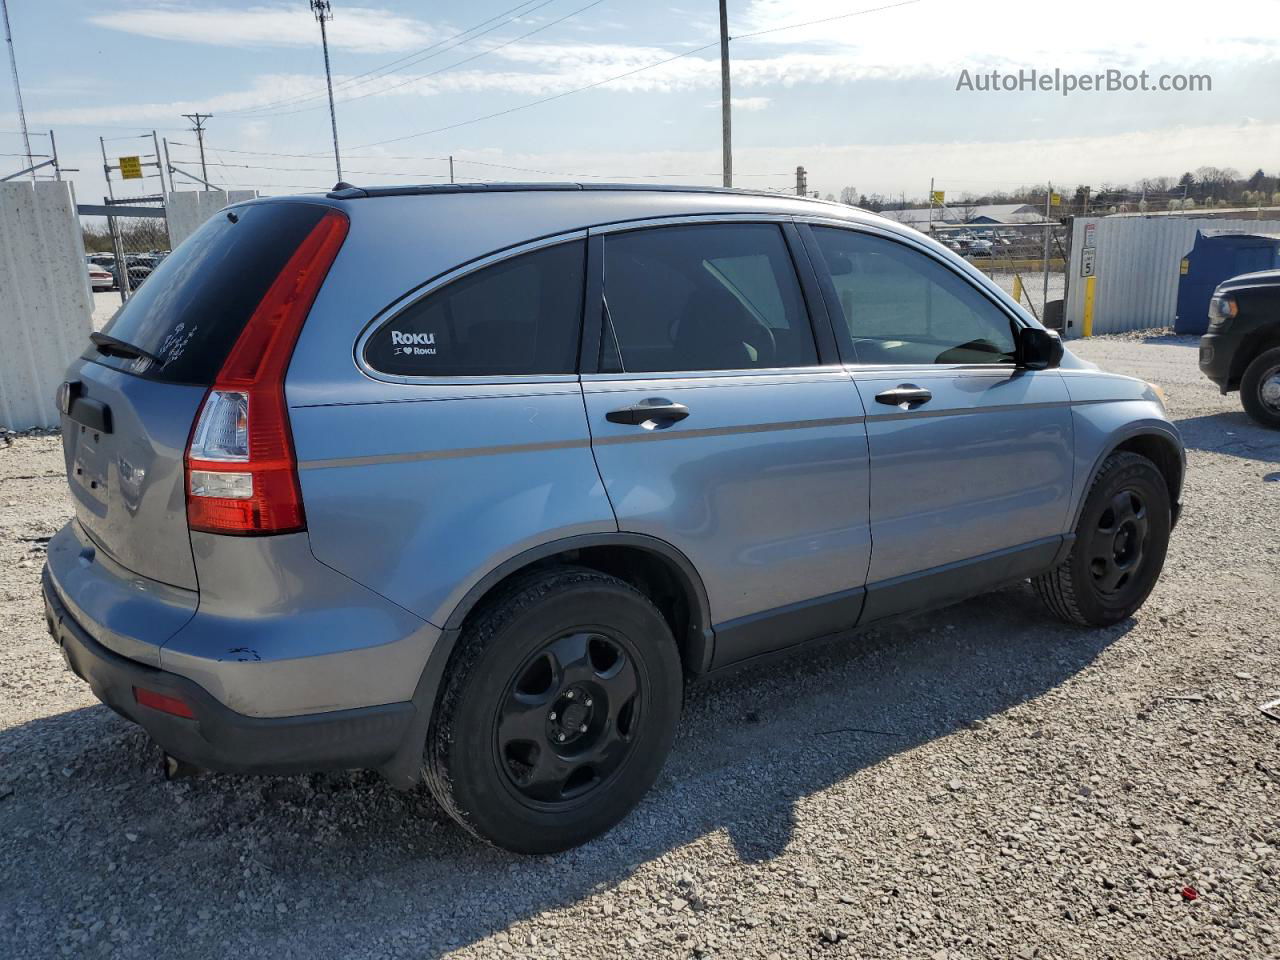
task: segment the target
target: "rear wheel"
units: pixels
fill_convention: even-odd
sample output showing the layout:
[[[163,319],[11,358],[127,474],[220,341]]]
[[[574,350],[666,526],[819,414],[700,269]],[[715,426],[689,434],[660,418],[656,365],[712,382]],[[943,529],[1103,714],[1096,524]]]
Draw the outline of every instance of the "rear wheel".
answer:
[[[1241,396],[1243,407],[1249,416],[1262,425],[1280,429],[1280,346],[1265,351],[1255,358],[1246,369],[1241,381]]]
[[[1052,612],[1068,622],[1086,626],[1107,626],[1127,618],[1143,604],[1159,577],[1166,554],[1171,525],[1170,496],[1162,474],[1150,460],[1133,452],[1119,452],[1107,457],[1093,480],[1075,532],[1076,538],[1069,556],[1060,566],[1032,581],[1039,595]]]
[[[645,596],[621,580],[588,569],[563,567],[539,572],[516,583],[482,611],[460,639],[427,740],[424,772],[431,790],[446,811],[477,837],[518,853],[550,853],[576,846],[611,828],[629,812],[655,781],[673,741],[682,701],[682,671],[675,643],[664,618]]]

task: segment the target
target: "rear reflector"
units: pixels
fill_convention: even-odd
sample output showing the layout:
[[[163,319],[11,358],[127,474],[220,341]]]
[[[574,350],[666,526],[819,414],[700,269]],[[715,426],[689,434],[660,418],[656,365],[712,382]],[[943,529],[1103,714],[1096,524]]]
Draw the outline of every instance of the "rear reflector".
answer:
[[[139,704],[165,713],[184,718],[194,719],[194,713],[188,704],[182,699],[135,686],[133,690],[135,701]]]
[[[305,519],[284,393],[284,381],[297,339],[317,293],[346,236],[350,222],[345,215],[333,209],[325,214],[295,251],[256,308],[227,357],[198,414],[186,455],[188,525],[194,531],[240,535],[257,535],[293,532],[305,529]]]

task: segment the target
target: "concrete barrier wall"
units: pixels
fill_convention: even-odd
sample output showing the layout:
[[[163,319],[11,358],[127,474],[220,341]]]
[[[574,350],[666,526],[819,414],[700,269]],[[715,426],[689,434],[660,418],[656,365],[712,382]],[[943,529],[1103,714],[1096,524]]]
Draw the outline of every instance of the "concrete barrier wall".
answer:
[[[15,429],[56,426],[60,422],[53,397],[68,364],[86,348],[91,327],[92,303],[80,226],[69,182],[0,182],[0,425]]]
[[[166,210],[171,250],[175,248],[209,218],[227,206],[255,198],[258,191],[248,190],[230,191],[180,191],[166,194]]]

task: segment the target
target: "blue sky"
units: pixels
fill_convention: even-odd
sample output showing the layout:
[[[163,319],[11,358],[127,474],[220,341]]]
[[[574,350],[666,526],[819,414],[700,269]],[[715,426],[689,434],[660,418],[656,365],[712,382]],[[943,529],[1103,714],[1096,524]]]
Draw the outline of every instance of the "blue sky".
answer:
[[[803,163],[812,189],[923,196],[933,176],[951,197],[1051,180],[1060,185],[1120,183],[1208,165],[1280,173],[1280,5],[1274,0],[1222,0],[1189,16],[1190,8],[1151,0],[1084,0],[1068,5],[1006,0],[919,0],[877,10],[893,0],[733,0],[729,6],[733,46],[735,165],[738,186],[788,188]],[[716,184],[719,174],[718,50],[694,51],[718,37],[715,2],[639,3],[622,0],[475,0],[466,4],[334,0],[330,39],[345,167],[352,182],[411,182],[445,178],[450,153],[459,179],[652,178]],[[9,0],[29,123],[34,131],[52,128],[84,202],[104,192],[97,138],[107,136],[110,156],[151,151],[138,134],[155,128],[170,139],[175,163],[199,171],[183,112],[212,112],[207,137],[211,181],[275,192],[327,188],[334,180],[318,28],[305,3],[163,0],[119,0],[111,4],[50,0]],[[960,72],[1027,69],[1211,74],[1213,90],[1199,93],[980,93],[955,90]],[[19,153],[11,87],[0,78],[0,154]],[[526,109],[523,105],[608,79],[599,86]],[[156,187],[135,182],[117,188],[123,196]],[[663,66],[641,69],[680,53],[689,54]],[[807,28],[778,28],[838,16]]]

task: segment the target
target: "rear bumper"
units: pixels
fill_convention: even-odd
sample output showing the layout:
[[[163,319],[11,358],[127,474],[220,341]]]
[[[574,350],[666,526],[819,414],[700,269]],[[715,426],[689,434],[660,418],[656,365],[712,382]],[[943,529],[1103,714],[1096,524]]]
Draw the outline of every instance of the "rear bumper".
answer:
[[[160,746],[175,757],[207,769],[237,773],[293,773],[320,769],[381,768],[392,762],[415,728],[418,711],[413,701],[286,717],[250,717],[233,711],[188,678],[125,658],[99,643],[69,613],[47,568],[42,576],[46,616],[50,631],[74,673],[89,684],[97,698],[121,715],[143,727]],[[190,720],[138,704],[133,693],[136,686],[184,701],[195,716]]]

